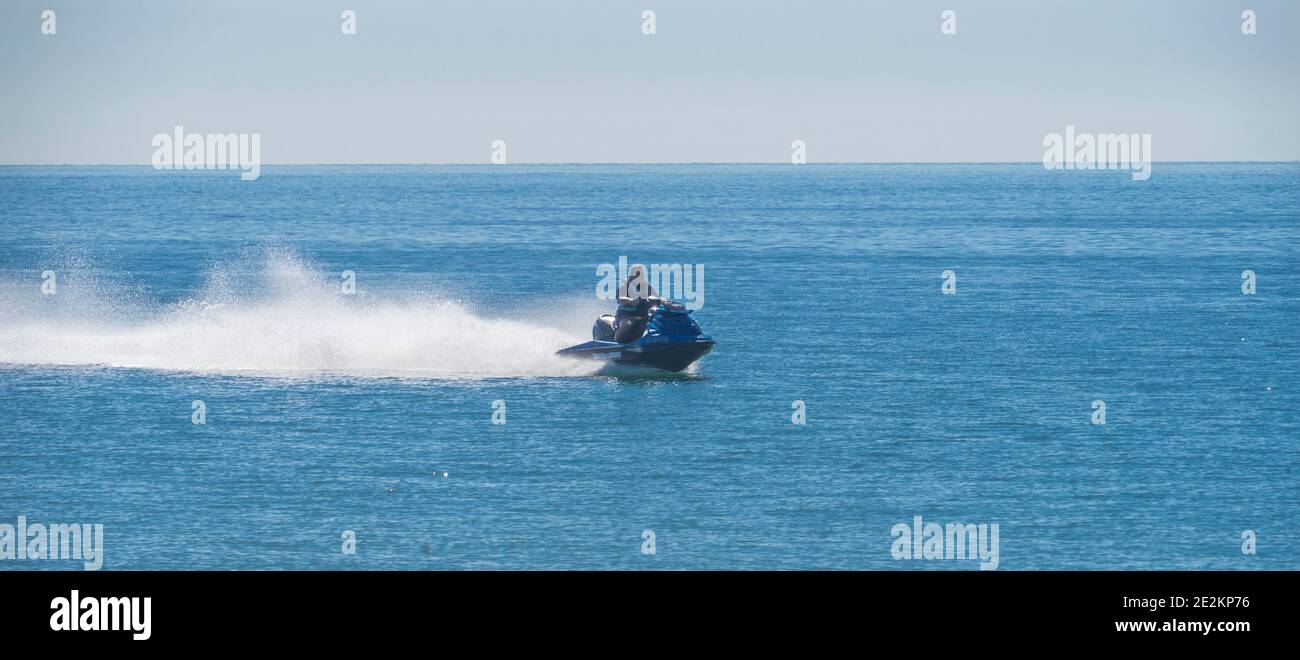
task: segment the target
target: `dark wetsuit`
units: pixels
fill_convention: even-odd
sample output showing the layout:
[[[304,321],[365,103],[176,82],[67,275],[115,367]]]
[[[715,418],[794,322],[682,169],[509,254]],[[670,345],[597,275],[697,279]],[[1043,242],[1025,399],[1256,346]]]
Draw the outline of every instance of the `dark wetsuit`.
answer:
[[[620,343],[627,343],[637,340],[644,334],[648,321],[651,302],[643,298],[636,299],[623,299],[617,310],[614,321],[615,335],[614,340]]]
[[[646,283],[639,287],[632,285],[635,275],[620,287],[619,305],[616,312],[614,321],[615,335],[615,342],[626,343],[637,340],[644,334],[648,321],[650,309],[656,304],[647,298],[657,298],[655,291]],[[647,295],[642,298],[639,294],[638,288],[642,289]],[[643,282],[645,277],[643,272],[640,276]]]

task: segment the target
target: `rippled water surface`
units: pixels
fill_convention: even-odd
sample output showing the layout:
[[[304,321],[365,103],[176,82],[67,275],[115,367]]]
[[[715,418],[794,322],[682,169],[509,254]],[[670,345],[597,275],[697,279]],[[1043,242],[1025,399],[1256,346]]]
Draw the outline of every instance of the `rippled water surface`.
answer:
[[[268,167],[255,183],[228,172],[156,172],[147,168],[0,167],[0,521],[103,523],[106,568],[978,568],[974,562],[897,561],[891,557],[891,526],[914,521],[999,524],[999,568],[1300,568],[1300,332],[1300,164],[1158,164],[1146,183],[1119,172],[1048,172],[1036,165]],[[704,304],[694,315],[719,345],[688,374],[672,377],[610,375],[552,353],[587,338],[592,319],[610,306],[595,297],[596,266],[622,257],[634,262],[704,264]],[[0,568],[78,568],[79,562],[1,561]],[[1258,555],[1240,551],[1246,529],[1258,535]],[[357,296],[341,295],[343,271],[355,273]],[[344,529],[357,534],[356,555],[340,552]],[[807,424],[790,423],[795,400],[806,401]],[[956,295],[940,293],[944,270],[956,274]],[[1256,273],[1257,294],[1241,293],[1245,270]],[[192,424],[193,401],[204,401],[207,424]],[[505,402],[506,424],[492,425],[493,401]],[[1106,424],[1090,423],[1097,400],[1106,402]],[[644,530],[654,531],[656,554],[642,554]],[[42,294],[43,271],[54,272],[55,294]]]

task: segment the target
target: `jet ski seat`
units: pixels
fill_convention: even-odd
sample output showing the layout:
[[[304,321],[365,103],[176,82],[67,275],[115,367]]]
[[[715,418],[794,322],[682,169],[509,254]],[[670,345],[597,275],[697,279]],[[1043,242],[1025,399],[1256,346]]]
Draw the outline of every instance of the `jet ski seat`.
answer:
[[[640,298],[634,299],[622,298],[612,322],[614,331],[614,341],[621,343],[630,343],[640,338],[645,332],[652,304],[651,300]]]
[[[608,314],[604,314],[597,318],[592,331],[592,339],[600,341],[614,341],[615,333],[614,324],[615,316]]]

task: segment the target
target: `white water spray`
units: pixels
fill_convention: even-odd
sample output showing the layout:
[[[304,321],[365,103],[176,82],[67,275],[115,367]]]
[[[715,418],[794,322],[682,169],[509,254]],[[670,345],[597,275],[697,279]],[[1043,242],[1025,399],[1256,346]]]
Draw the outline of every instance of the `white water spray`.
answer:
[[[130,303],[130,299],[92,280],[62,284],[55,296],[42,296],[36,282],[0,281],[0,363],[39,365],[89,365],[201,372],[244,373],[331,373],[357,375],[457,378],[573,376],[593,374],[599,365],[555,356],[557,349],[584,340],[572,332],[538,322],[490,318],[477,314],[462,303],[425,294],[399,294],[382,297],[341,295],[337,285],[290,254],[272,253],[260,262],[252,277],[235,284],[229,271],[215,270],[200,295],[160,308]],[[589,310],[584,309],[564,326],[577,327],[590,322]]]

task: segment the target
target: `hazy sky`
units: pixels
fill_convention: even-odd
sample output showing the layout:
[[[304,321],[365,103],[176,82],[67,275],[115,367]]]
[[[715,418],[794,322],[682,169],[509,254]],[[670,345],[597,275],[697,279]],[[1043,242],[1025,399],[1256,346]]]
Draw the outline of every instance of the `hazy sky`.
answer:
[[[1300,160],[1300,2],[1263,0],[938,0],[838,1],[614,0],[258,0],[193,1],[5,0],[0,6],[0,163],[149,163],[152,136],[180,124],[188,131],[260,133],[263,163],[488,162],[492,140],[506,140],[510,162],[789,162],[791,141],[805,139],[809,161],[1040,161],[1043,136],[1073,123],[1081,133],[1151,132],[1155,160]],[[957,36],[940,35],[940,13],[947,8],[957,12]],[[57,11],[57,35],[41,35],[41,10]],[[1241,34],[1241,11],[1257,11],[1258,35]],[[356,10],[358,35],[341,35],[342,10]],[[657,35],[640,33],[644,9],[656,11]]]

